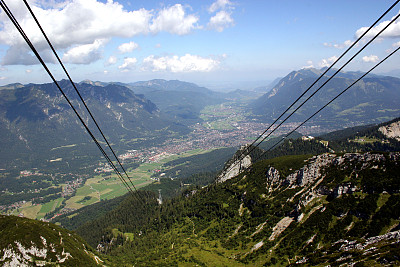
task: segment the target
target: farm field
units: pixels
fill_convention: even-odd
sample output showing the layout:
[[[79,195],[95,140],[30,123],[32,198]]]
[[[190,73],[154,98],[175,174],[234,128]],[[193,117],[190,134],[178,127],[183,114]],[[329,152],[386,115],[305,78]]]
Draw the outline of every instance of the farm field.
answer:
[[[24,205],[17,209],[12,210],[10,214],[18,216],[18,215],[34,219],[43,219],[47,213],[55,212],[55,216],[57,213],[57,208],[60,209],[64,201],[66,206],[62,207],[66,210],[72,210],[81,208],[95,203],[100,201],[114,198],[126,194],[127,190],[115,173],[103,173],[95,175],[91,178],[87,179],[83,185],[77,188],[73,196],[68,198],[61,197],[42,204],[38,204],[34,205],[30,202],[26,202]],[[164,164],[175,159],[187,157],[208,152],[212,150],[195,149],[190,151],[185,152],[178,155],[169,155],[154,162],[143,163],[138,167],[134,169],[128,169],[127,172],[132,182],[136,189],[139,189],[154,182],[154,181],[151,177],[156,171],[165,170]],[[169,166],[170,169],[175,166]],[[126,180],[128,179],[124,176]]]
[[[231,130],[236,128],[235,125],[240,121],[244,120],[244,116],[241,112],[240,107],[235,106],[234,109],[230,104],[221,104],[213,106],[208,106],[204,108],[201,112],[200,118],[204,120],[203,126],[210,129],[219,130]]]

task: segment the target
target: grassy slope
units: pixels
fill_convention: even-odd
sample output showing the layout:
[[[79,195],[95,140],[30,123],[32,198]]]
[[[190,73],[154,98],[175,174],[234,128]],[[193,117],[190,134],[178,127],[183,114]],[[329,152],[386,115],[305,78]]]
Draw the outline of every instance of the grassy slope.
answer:
[[[5,264],[11,260],[4,254],[6,250],[12,250],[18,254],[20,254],[21,249],[18,247],[17,242],[27,249],[35,247],[43,251],[46,249],[46,257],[36,256],[32,256],[32,252],[27,252],[31,257],[31,265],[35,262],[46,262],[46,264],[58,264],[70,266],[98,266],[101,262],[105,263],[104,258],[100,259],[95,251],[80,237],[76,234],[53,224],[12,216],[8,216],[0,215],[0,255],[1,263]],[[64,263],[57,258],[66,258]],[[68,252],[71,256],[66,256]]]

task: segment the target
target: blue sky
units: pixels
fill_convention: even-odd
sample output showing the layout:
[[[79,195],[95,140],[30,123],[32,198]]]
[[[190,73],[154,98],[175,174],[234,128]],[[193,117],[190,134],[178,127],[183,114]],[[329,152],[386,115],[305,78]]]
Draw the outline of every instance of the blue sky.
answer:
[[[372,24],[394,1],[378,0],[326,1],[286,0],[280,1],[258,0],[220,0],[164,1],[144,0],[140,1],[52,0],[28,0],[74,80],[79,81],[86,79],[105,81],[133,82],[158,78],[183,80],[205,85],[250,82],[266,82],[300,68],[312,66],[318,68],[326,66],[342,53],[362,30]],[[3,12],[0,12],[0,84],[49,82],[50,79],[29,51]],[[400,22],[396,22],[385,35],[359,56],[346,70],[367,70],[400,43]],[[54,60],[37,28],[21,0],[5,0],[29,37],[49,64],[57,79],[65,78]],[[396,55],[376,71],[384,73],[399,69],[400,56]],[[400,3],[382,21],[387,21],[400,12]]]

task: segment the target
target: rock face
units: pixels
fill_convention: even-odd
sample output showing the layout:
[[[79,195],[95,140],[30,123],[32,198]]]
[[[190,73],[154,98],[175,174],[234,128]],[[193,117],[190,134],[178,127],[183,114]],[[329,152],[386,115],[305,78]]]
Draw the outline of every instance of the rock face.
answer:
[[[7,248],[3,248],[3,256],[0,260],[0,262],[6,262],[11,266],[27,266],[32,263],[36,263],[36,265],[42,266],[47,264],[50,262],[47,257],[53,254],[58,259],[54,262],[55,264],[64,263],[68,258],[72,257],[70,253],[62,251],[57,252],[53,244],[49,244],[48,247],[46,243],[46,239],[42,237],[43,243],[39,245],[44,245],[44,248],[39,248],[36,244],[32,243],[30,247],[25,247],[19,241],[14,241],[14,243],[17,247],[16,249],[11,245]]]
[[[290,175],[286,178],[286,182],[293,186],[306,186],[312,183],[317,179],[321,177],[321,172],[324,167],[332,163],[336,156],[332,154],[323,154],[318,156],[311,159],[309,164],[305,166],[296,172]]]
[[[336,243],[342,243],[341,247],[339,248],[342,252],[343,251],[363,250],[369,246],[375,244],[379,242],[392,240],[399,241],[400,241],[400,230],[395,231],[391,232],[378,236],[371,237],[365,240],[364,242],[360,243],[356,241],[340,240]]]
[[[241,148],[236,154],[231,161],[226,164],[225,168],[222,172],[217,178],[216,181],[217,183],[221,183],[226,181],[236,176],[242,171],[246,169],[252,164],[252,160],[250,155],[244,156],[246,157],[241,157],[242,153],[246,151],[250,147],[246,146],[242,146]]]
[[[285,217],[280,221],[278,222],[272,230],[273,231],[271,235],[268,239],[270,241],[272,241],[276,239],[292,222],[293,220],[294,219],[289,217]]]
[[[361,170],[371,166],[375,162],[385,161],[385,157],[383,154],[367,153],[362,154],[356,153],[348,153],[341,156],[337,156],[334,154],[325,153],[311,158],[306,165],[295,172],[289,175],[282,180],[279,173],[273,166],[268,170],[266,176],[268,186],[269,185],[277,185],[279,184],[284,185],[289,184],[292,188],[299,187],[304,187],[312,184],[322,177],[324,168],[330,166],[335,166],[339,168],[346,162],[362,162],[360,169]],[[391,153],[390,157],[396,160],[399,156],[399,153]],[[345,184],[339,191],[348,190]]]
[[[281,181],[280,180],[280,175],[278,170],[273,167],[270,167],[267,172],[266,176],[267,180],[267,189],[269,193],[272,192],[275,187],[279,185]]]
[[[380,127],[379,130],[379,131],[387,137],[390,138],[394,138],[398,141],[400,141],[400,120],[389,125]]]
[[[245,169],[251,165],[251,157],[249,156],[247,156],[242,159],[243,160],[238,160],[231,164],[226,171],[219,176],[218,175],[217,182],[219,183],[224,182],[236,176],[240,173],[241,170]]]

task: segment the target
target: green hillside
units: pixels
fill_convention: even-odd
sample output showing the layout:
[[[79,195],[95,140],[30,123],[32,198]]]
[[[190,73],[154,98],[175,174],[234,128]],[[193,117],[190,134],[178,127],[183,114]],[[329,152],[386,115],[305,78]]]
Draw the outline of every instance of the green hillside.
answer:
[[[258,266],[274,264],[286,265],[297,262],[303,262],[311,265],[339,263],[354,263],[360,261],[367,265],[378,264],[382,261],[397,265],[400,261],[395,257],[400,249],[399,245],[400,176],[399,153],[368,153],[339,155],[327,154],[312,157],[304,155],[282,157],[258,162],[249,171],[223,183],[214,184],[200,190],[188,191],[180,197],[166,202],[160,206],[154,201],[146,201],[145,207],[135,198],[126,199],[118,208],[106,215],[78,229],[79,233],[93,245],[100,243],[104,252],[113,257],[121,264],[134,264],[139,266],[188,265],[197,264],[201,266],[217,265],[221,266],[228,265],[239,266],[243,265]],[[102,234],[95,236],[88,229],[98,229]],[[369,256],[363,257],[364,252]]]
[[[107,264],[106,257],[101,256],[97,253],[80,237],[76,234],[53,224],[32,220],[31,219],[0,215],[0,264],[3,266],[48,266],[52,265],[63,266],[100,266]]]

